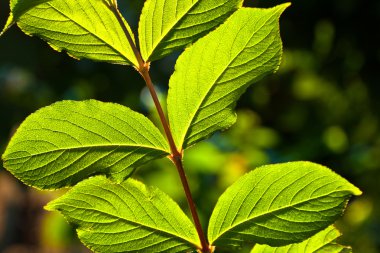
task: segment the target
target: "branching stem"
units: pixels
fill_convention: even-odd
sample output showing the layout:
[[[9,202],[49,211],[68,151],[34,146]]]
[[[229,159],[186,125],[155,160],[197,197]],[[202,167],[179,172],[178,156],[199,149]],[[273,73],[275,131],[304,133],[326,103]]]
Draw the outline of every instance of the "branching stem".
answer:
[[[182,158],[182,152],[178,150],[174,141],[170,128],[163,111],[152,82],[150,77],[149,70],[149,63],[143,63],[143,68],[138,71],[143,77],[152,97],[160,118],[161,123],[163,127],[168,141],[170,146],[171,152],[170,158],[176,167],[180,177],[182,185],[184,190],[190,210],[198,235],[201,242],[201,251],[204,253],[210,253],[210,248],[208,244],[200,222],[193,199],[191,193],[187,178],[183,167]]]
[[[166,136],[173,156],[178,156],[182,158],[181,154],[178,150],[175,143],[169,126],[168,121],[167,121],[160,103],[156,92],[153,84],[150,77],[149,70],[149,64],[147,63],[142,63],[144,64],[142,70],[140,67],[139,72],[142,76],[149,90],[157,111]]]
[[[183,156],[182,151],[178,150],[173,138],[169,125],[162,108],[160,103],[149,73],[150,63],[143,60],[140,53],[134,43],[130,35],[127,30],[125,30],[127,35],[128,40],[138,61],[139,64],[138,68],[136,65],[136,68],[143,78],[149,90],[160,118],[161,123],[164,129],[165,134],[169,143],[170,148],[171,152],[170,158],[176,167],[183,187],[190,210],[201,244],[201,249],[200,249],[202,253],[211,253],[211,250],[204,233],[196,209],[195,204],[193,200],[188,182],[184,169],[182,161]]]
[[[175,165],[180,176],[181,182],[183,186],[186,196],[187,200],[195,225],[198,235],[200,239],[202,248],[201,249],[203,253],[209,253],[211,252],[201,225],[196,209],[194,201],[193,201],[190,189],[185,172],[183,167],[182,158],[180,157],[174,157],[172,154],[171,159]]]

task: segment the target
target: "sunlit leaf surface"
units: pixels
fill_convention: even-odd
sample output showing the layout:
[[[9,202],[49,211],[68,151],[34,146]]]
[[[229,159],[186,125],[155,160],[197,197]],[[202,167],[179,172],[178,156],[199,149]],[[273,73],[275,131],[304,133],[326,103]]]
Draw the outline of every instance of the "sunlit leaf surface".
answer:
[[[146,0],[140,19],[139,28],[140,48],[144,60],[150,61],[158,59],[196,40],[221,23],[233,13],[242,4],[242,0],[174,0]]]
[[[238,247],[246,243],[251,244],[258,243],[279,246],[302,241],[331,225],[343,212],[350,195],[360,195],[361,191],[344,179],[326,167],[308,162],[290,162],[292,163],[277,164],[259,167],[241,178],[225,191],[218,201],[211,217],[208,230],[208,236],[211,244],[218,246]]]
[[[70,55],[76,58],[86,58],[98,61],[103,61],[118,64],[139,65],[131,46],[130,42],[134,42],[134,36],[127,23],[118,11],[114,1],[107,0],[11,0],[11,13],[3,32],[9,28],[15,22],[26,34],[38,36],[48,42],[50,46],[59,51],[65,51]]]
[[[261,245],[257,244],[250,253],[351,253],[352,249],[349,247],[340,245],[336,241],[337,238],[341,236],[341,233],[333,226],[331,226],[320,232],[308,239],[300,243],[287,245],[282,247],[273,247],[266,245]]]
[[[118,180],[122,180],[130,175],[136,167],[153,159],[159,158],[168,154],[167,142],[156,127],[144,116],[118,104],[101,102],[93,100],[79,102],[73,101],[62,101],[41,109],[29,116],[21,125],[10,142],[3,156],[4,167],[26,184],[39,188],[52,189],[73,185],[93,174],[106,174]]]
[[[56,210],[60,212],[72,223],[76,225],[79,238],[85,245],[94,251],[107,253],[114,252],[139,252],[143,253],[162,252],[174,253],[183,252],[190,252],[199,247],[199,242],[196,231],[191,222],[175,202],[157,188],[149,188],[136,180],[130,179],[118,184],[102,176],[97,176],[86,180],[73,187],[70,191],[61,197],[49,203],[46,208],[50,210]]]
[[[243,8],[234,13],[226,22],[208,35],[197,42],[180,56],[175,67],[175,71],[170,80],[168,98],[168,111],[170,124],[177,147],[185,148],[207,137],[216,131],[225,129],[231,126],[236,120],[234,109],[236,102],[249,85],[266,75],[277,70],[281,59],[282,48],[279,30],[279,17],[289,4],[284,4],[273,8],[267,9]]]

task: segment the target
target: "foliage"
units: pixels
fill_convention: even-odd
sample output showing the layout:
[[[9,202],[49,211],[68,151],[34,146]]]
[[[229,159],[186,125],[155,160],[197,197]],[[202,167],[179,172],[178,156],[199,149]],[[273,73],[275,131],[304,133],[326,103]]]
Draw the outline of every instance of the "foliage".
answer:
[[[94,100],[80,102],[72,101],[62,101],[41,109],[28,117],[20,127],[14,137],[9,144],[4,156],[5,160],[4,164],[14,175],[22,180],[25,184],[44,189],[55,189],[73,185],[94,174],[106,174],[120,181],[129,176],[136,167],[150,160],[162,157],[169,154],[169,148],[164,138],[156,127],[144,116],[118,104],[104,103]]]
[[[350,196],[361,194],[360,190],[325,167],[307,162],[294,162],[261,167],[244,176],[230,187],[220,198],[211,217],[207,242],[200,225],[182,164],[184,149],[232,125],[236,119],[234,108],[237,101],[247,87],[278,68],[282,52],[278,21],[279,17],[289,4],[263,9],[241,7],[242,1],[163,1],[147,0],[141,16],[139,30],[140,53],[136,46],[133,33],[119,11],[116,0],[69,1],[57,0],[36,1],[32,3],[19,0],[11,0],[11,15],[3,32],[15,23],[27,34],[39,36],[56,50],[65,51],[73,57],[133,66],[143,77],[153,97],[167,140],[147,118],[120,105],[89,100],[80,102],[62,101],[41,109],[27,118],[16,132],[3,155],[4,166],[20,180],[33,187],[51,189],[73,186],[65,195],[47,205],[47,209],[60,211],[69,221],[77,226],[78,235],[84,244],[98,252],[186,252],[190,250],[209,252],[217,248],[236,247],[258,243],[279,246],[300,242],[331,225],[342,213]],[[129,177],[135,169],[145,163],[164,156],[169,157],[177,168],[189,203],[194,225],[188,219],[173,200],[156,188],[149,188]],[[151,81],[149,70],[151,62],[190,44],[177,61],[176,68],[169,82],[168,105],[168,124]],[[323,246],[324,241],[309,239],[315,247]],[[110,178],[95,175],[104,174]]]
[[[339,245],[335,240],[342,234],[333,226],[331,226],[318,233],[306,240],[302,242],[297,244],[293,244],[281,247],[276,248],[265,245],[261,245],[257,244],[252,250],[251,253],[270,253],[275,252],[279,253],[300,252],[330,253],[350,253],[353,251],[350,247]]]
[[[288,5],[285,4],[272,9],[262,10],[243,8],[236,12],[221,26],[216,30],[197,42],[179,57],[176,65],[176,69],[169,82],[168,105],[168,114],[175,141],[179,148],[185,148],[208,136],[216,131],[230,127],[235,121],[236,116],[233,107],[240,96],[251,83],[258,80],[263,76],[278,69],[281,53],[281,41],[279,35],[278,20],[280,15]]]
[[[173,200],[156,188],[149,188],[136,180],[130,179],[118,184],[102,176],[97,176],[83,181],[62,197],[49,203],[46,208],[50,210],[58,210],[71,222],[78,225],[78,235],[85,245],[97,252],[185,252],[201,246],[195,228],[187,217]]]
[[[359,195],[361,191],[325,167],[307,162],[292,162],[288,163],[263,166],[258,168],[242,177],[230,187],[226,191],[220,198],[210,219],[208,234],[210,241],[213,245],[228,245],[233,247],[240,246],[244,242],[249,241],[276,246],[284,245],[302,241],[334,222],[341,214],[346,205],[348,197],[352,194]]]

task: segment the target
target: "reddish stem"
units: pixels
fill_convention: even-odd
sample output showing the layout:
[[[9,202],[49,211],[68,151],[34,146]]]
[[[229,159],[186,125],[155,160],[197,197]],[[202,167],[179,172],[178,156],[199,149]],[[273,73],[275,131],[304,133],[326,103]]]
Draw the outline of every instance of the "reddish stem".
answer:
[[[171,159],[175,165],[180,176],[181,181],[186,195],[187,200],[195,225],[199,238],[201,242],[201,249],[203,253],[209,253],[211,252],[205,236],[197,213],[194,201],[193,201],[190,189],[185,172],[183,167],[182,158],[177,156],[176,156],[171,155]]]
[[[149,63],[144,63],[143,68],[139,70],[140,73],[143,77],[149,90],[152,97],[160,118],[162,124],[167,138],[170,146],[171,152],[170,158],[176,167],[179,174],[191,213],[201,244],[201,249],[203,253],[209,253],[211,252],[201,225],[196,209],[191,193],[187,178],[183,167],[182,158],[182,153],[178,151],[175,143],[168,123],[164,114],[155,90],[149,74]]]
[[[167,138],[173,156],[174,155],[179,155],[181,156],[180,152],[178,151],[173,138],[171,132],[170,128],[163,111],[153,84],[150,77],[149,70],[149,63],[143,63],[142,69],[140,65],[140,67],[139,72],[142,76],[150,92],[152,98],[154,102],[156,108],[159,115],[160,120]]]
[[[204,253],[210,253],[211,251],[202,228],[191,193],[190,189],[183,166],[182,159],[182,154],[177,148],[175,143],[167,120],[163,111],[149,73],[150,63],[148,62],[144,62],[132,39],[126,30],[127,37],[137,59],[140,65],[136,68],[144,79],[147,86],[149,90],[160,118],[161,123],[164,129],[170,147],[171,153],[170,158],[173,162],[176,167],[180,177],[186,197],[191,213],[201,244],[201,251]]]

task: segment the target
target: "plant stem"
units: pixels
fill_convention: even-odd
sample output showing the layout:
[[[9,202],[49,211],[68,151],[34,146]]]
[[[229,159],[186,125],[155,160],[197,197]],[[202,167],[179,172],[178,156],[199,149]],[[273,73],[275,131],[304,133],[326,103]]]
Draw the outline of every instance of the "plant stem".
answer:
[[[148,63],[144,63],[144,67],[139,69],[139,72],[142,76],[149,90],[160,118],[161,123],[163,127],[173,156],[177,156],[182,157],[181,153],[178,150],[174,141],[170,128],[163,111],[153,84],[150,77],[149,70],[149,65]]]
[[[185,172],[183,167],[182,158],[180,157],[174,157],[172,154],[171,159],[175,165],[180,176],[181,182],[183,186],[186,196],[187,200],[195,225],[199,238],[200,239],[202,248],[201,249],[203,253],[210,253],[211,251],[203,231],[202,228],[196,209],[194,201],[193,201],[190,189]]]
[[[201,225],[191,193],[187,178],[183,167],[182,158],[182,154],[177,148],[175,143],[168,123],[164,114],[155,90],[149,74],[149,64],[145,63],[144,67],[138,71],[143,77],[149,90],[152,97],[157,110],[166,135],[170,146],[171,152],[170,158],[176,167],[179,174],[191,213],[199,238],[201,242],[201,249],[203,253],[209,253],[210,249]]]
[[[175,143],[167,120],[163,111],[149,73],[150,63],[143,60],[139,51],[133,41],[127,29],[123,26],[125,32],[128,40],[138,61],[139,65],[135,67],[144,79],[147,86],[149,90],[160,118],[161,123],[164,129],[170,147],[171,153],[170,158],[176,167],[180,177],[181,181],[191,213],[201,244],[201,248],[200,250],[204,253],[210,253],[211,251],[201,225],[191,193],[187,178],[183,167],[182,158],[182,152],[178,150]]]

